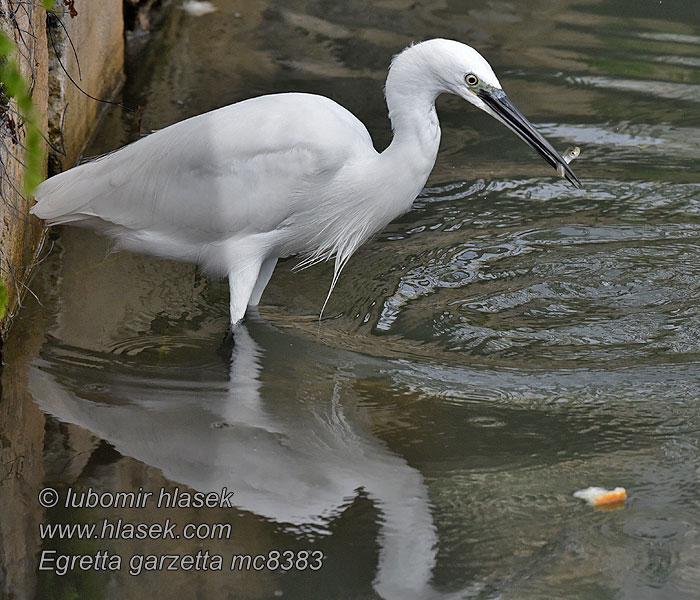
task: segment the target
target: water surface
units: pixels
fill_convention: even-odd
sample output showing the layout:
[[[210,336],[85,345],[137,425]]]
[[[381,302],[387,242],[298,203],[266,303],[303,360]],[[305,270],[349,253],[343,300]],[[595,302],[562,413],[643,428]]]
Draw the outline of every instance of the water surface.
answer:
[[[85,231],[60,229],[52,253],[37,271],[26,305],[7,342],[0,409],[2,592],[8,598],[132,598],[151,590],[195,598],[695,598],[700,588],[700,308],[700,184],[697,165],[700,158],[700,31],[693,3],[627,1],[529,2],[261,2],[214,0],[218,12],[196,18],[174,7],[146,46],[132,52],[122,103],[142,107],[144,132],[253,95],[292,90],[322,93],[342,103],[366,123],[379,150],[391,140],[381,89],[390,57],[413,40],[442,36],[470,42],[488,58],[514,102],[560,150],[578,144],[583,152],[574,165],[585,186],[576,191],[502,126],[454,97],[438,100],[443,134],[438,164],[412,212],[395,221],[351,258],[319,324],[318,315],[333,274],[331,264],[292,273],[295,258],[280,262],[259,308],[239,334],[233,351],[221,345],[228,318],[227,283],[207,279],[192,267],[128,254],[110,254],[103,240]],[[42,550],[93,554],[104,547],[115,554],[191,554],[203,549],[223,555],[322,550],[322,569],[278,571],[75,572],[62,576],[36,569]],[[233,509],[40,508],[35,498],[44,486],[77,490],[235,490]],[[233,533],[225,540],[40,540],[38,524],[104,520],[231,523]],[[138,138],[138,114],[113,108],[85,154],[98,155]],[[571,495],[589,485],[628,488],[629,501],[617,511],[595,511]]]

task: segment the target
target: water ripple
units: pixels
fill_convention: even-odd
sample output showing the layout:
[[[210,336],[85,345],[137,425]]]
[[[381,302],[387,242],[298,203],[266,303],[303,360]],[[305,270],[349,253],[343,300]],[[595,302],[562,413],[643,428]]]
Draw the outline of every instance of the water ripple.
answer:
[[[622,364],[635,360],[688,360],[700,352],[699,292],[700,186],[691,184],[588,182],[584,190],[572,190],[563,183],[528,180],[495,180],[431,187],[419,200],[416,212],[393,225],[375,244],[392,248],[368,250],[374,256],[390,254],[393,262],[376,272],[375,291],[381,284],[388,292],[380,303],[348,295],[346,301],[356,303],[345,314],[362,315],[362,324],[372,324],[376,334],[391,334],[426,342],[435,342],[446,350],[503,360],[610,362]],[[344,284],[351,290],[355,277],[350,266]]]

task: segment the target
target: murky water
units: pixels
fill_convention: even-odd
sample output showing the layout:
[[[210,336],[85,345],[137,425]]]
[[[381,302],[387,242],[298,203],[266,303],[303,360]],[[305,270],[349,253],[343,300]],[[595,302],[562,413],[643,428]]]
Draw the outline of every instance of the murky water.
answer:
[[[208,281],[189,266],[126,254],[107,254],[104,241],[84,231],[63,229],[31,285],[42,305],[29,298],[5,348],[0,426],[1,592],[7,598],[138,598],[150,593],[190,598],[655,598],[697,598],[700,591],[700,172],[700,28],[694,3],[677,1],[479,2],[266,2],[213,0],[219,11],[197,18],[174,8],[144,51],[132,57],[123,102],[144,107],[143,128],[153,129],[249,96],[292,89],[328,94],[366,122],[379,148],[389,143],[390,131],[381,92],[388,59],[411,40],[440,36],[471,42],[490,60],[510,96],[561,150],[575,143],[583,152],[574,165],[585,186],[575,191],[502,126],[453,97],[438,101],[444,139],[433,175],[414,208],[352,257],[319,325],[318,314],[331,280],[331,264],[293,274],[294,259],[280,263],[259,309],[240,333],[232,355],[220,344],[229,318],[226,282]],[[67,492],[173,492],[235,491],[231,508],[66,507]],[[177,522],[179,539],[145,540],[40,536],[39,524],[115,521],[136,523]],[[87,153],[97,155],[137,138],[137,114],[112,109]],[[223,568],[143,569],[128,573],[133,555],[196,555],[198,551],[222,556]],[[64,575],[39,569],[41,556],[93,555],[100,550],[123,558],[121,570],[74,569]],[[596,511],[571,495],[588,485],[626,486],[630,500],[619,510]],[[290,569],[230,569],[232,555],[266,556],[276,550],[295,561]],[[185,523],[229,524],[223,539],[184,539]],[[62,501],[44,510],[36,498],[43,487],[56,488]],[[320,570],[302,561],[304,551],[324,553]]]

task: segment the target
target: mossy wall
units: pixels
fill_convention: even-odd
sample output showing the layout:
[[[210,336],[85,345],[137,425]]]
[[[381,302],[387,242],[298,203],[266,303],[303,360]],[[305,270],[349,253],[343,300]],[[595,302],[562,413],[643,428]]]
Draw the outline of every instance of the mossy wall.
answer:
[[[33,259],[34,252],[41,235],[41,225],[28,215],[29,203],[22,194],[24,171],[23,143],[27,134],[14,101],[3,96],[0,102],[0,274],[7,287],[9,297],[8,318],[17,310],[23,290],[23,284],[27,270]],[[43,118],[40,124],[41,130],[46,131],[46,110],[48,103],[48,48],[46,34],[46,11],[40,4],[7,0],[0,0],[0,31],[17,44],[18,52],[16,59],[20,70],[31,87],[34,104]],[[6,317],[4,326],[10,321]]]
[[[68,168],[75,164],[95,128],[104,104],[95,99],[111,99],[123,82],[124,39],[123,0],[73,1],[57,0],[51,13],[47,13],[41,4],[17,0],[0,0],[0,30],[16,42],[18,49],[17,63],[31,86],[34,105],[43,117],[41,128],[47,139],[49,175]],[[35,258],[42,237],[43,225],[28,213],[32,201],[22,195],[24,126],[11,100],[0,104],[0,273],[9,291],[8,315],[0,326],[4,333],[21,304],[26,277]]]

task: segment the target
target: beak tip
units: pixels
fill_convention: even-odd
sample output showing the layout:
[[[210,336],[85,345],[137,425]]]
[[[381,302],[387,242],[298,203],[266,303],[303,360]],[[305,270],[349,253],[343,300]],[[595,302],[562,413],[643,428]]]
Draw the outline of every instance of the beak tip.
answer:
[[[580,181],[567,162],[519,111],[502,90],[489,90],[478,91],[478,95],[488,108],[491,115],[495,117],[509,128],[532,148],[540,154],[550,165],[556,169],[559,175],[567,180],[576,188],[582,188]]]
[[[570,183],[576,188],[578,189],[582,188],[582,184],[574,172],[568,164],[563,159],[556,169],[559,175]]]

